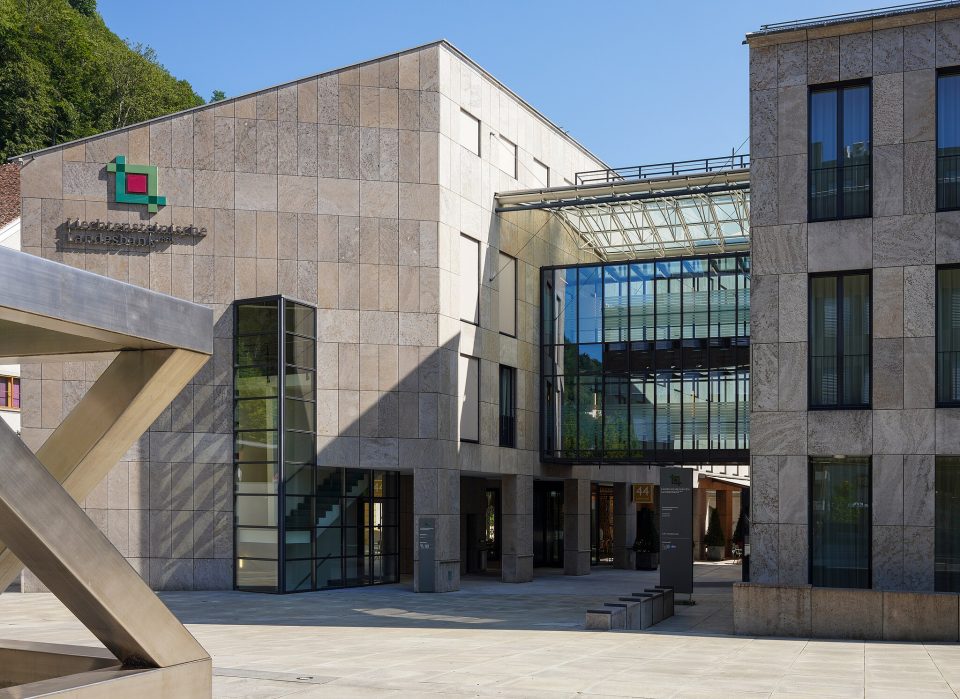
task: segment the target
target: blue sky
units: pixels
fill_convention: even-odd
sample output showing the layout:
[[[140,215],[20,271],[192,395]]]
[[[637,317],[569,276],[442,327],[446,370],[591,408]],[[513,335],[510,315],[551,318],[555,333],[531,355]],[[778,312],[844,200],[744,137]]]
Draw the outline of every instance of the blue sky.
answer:
[[[767,0],[624,1],[620,2],[492,0],[481,3],[458,0],[333,1],[327,0],[165,0],[161,3],[99,0],[99,9],[108,26],[121,37],[153,46],[160,60],[175,76],[189,80],[200,95],[208,99],[215,88],[232,96],[390,53],[441,38],[448,40],[611,165],[622,166],[721,155],[742,144],[748,135],[747,48],[740,44],[745,33],[767,23],[884,6],[881,0]]]

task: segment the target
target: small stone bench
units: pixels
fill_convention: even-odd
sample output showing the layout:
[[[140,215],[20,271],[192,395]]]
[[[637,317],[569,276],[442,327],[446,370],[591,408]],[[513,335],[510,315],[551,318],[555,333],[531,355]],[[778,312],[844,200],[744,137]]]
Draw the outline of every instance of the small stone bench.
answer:
[[[663,618],[668,618],[674,615],[674,592],[672,587],[666,586],[656,586],[653,588],[645,589],[645,592],[660,592],[663,596]]]
[[[637,597],[643,596],[651,599],[652,606],[653,624],[657,624],[664,619],[664,596],[662,592],[657,590],[648,590],[641,593],[633,593],[632,596]]]
[[[638,597],[621,597],[619,602],[632,603],[632,607],[628,609],[627,628],[634,630],[642,630],[652,626],[652,600],[648,597],[644,598]]]
[[[604,630],[625,629],[626,611],[625,607],[603,607],[605,608],[587,610],[586,614],[585,627],[588,630]]]

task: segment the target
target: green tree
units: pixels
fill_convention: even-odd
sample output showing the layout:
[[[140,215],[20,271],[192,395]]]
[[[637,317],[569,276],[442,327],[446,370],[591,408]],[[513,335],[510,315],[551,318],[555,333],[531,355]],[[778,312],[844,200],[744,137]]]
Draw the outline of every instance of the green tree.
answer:
[[[162,67],[152,49],[138,44],[130,45],[111,32],[96,11],[96,3],[92,0],[0,0],[0,159],[127,125],[202,104],[202,100],[186,81],[177,80]]]
[[[214,90],[211,97],[210,101],[211,103],[216,102],[223,101],[226,97],[225,92],[221,90]]]

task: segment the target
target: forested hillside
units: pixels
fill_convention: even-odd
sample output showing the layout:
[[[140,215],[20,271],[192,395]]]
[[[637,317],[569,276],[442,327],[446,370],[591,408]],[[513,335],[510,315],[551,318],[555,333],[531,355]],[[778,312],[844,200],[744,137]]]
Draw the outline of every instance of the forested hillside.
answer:
[[[176,79],[159,63],[153,50],[139,44],[129,44],[108,29],[96,9],[96,0],[0,0],[0,162],[10,156],[123,126],[204,103],[187,81]]]

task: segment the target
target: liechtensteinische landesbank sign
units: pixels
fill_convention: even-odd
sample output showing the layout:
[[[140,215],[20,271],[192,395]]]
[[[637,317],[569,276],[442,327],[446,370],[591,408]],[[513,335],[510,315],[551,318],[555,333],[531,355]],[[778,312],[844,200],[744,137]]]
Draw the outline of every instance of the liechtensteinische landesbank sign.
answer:
[[[61,246],[88,246],[149,248],[179,243],[192,244],[206,235],[207,231],[205,227],[171,225],[151,223],[123,223],[94,220],[67,219],[61,228],[57,243]],[[128,164],[124,155],[117,155],[112,162],[107,164],[107,173],[114,173],[114,203],[145,206],[148,213],[155,213],[166,204],[166,197],[158,194],[158,170],[156,166]]]

